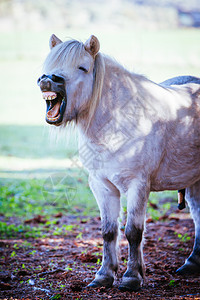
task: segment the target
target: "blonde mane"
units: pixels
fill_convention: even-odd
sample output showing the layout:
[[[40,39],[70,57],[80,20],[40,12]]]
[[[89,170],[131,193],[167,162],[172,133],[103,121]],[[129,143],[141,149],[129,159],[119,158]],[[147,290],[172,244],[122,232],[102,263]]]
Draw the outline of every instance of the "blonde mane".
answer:
[[[98,106],[100,98],[101,98],[102,94],[103,85],[105,72],[105,63],[102,54],[98,53],[95,58],[95,60],[93,72],[93,85],[92,96],[88,103],[88,117],[86,127],[86,131],[89,129],[91,122],[95,114],[97,106]]]
[[[84,125],[86,132],[89,128],[92,120],[95,114],[95,112],[102,94],[103,82],[104,82],[105,66],[104,59],[101,53],[98,53],[95,58],[94,63],[93,74],[93,78],[92,95],[88,102],[81,107],[78,113],[77,120],[84,117]],[[44,67],[47,71],[48,69],[52,70],[54,69],[57,70],[62,69],[65,65],[67,60],[71,62],[72,67],[76,65],[76,61],[82,57],[85,53],[85,48],[83,43],[76,40],[71,40],[62,43],[56,46],[52,49],[50,53],[47,57],[44,63]]]

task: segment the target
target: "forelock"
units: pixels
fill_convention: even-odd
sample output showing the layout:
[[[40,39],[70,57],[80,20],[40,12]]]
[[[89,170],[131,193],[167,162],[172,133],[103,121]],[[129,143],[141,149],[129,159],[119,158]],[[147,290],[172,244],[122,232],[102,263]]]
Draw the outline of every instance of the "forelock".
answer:
[[[47,67],[48,69],[61,68],[65,66],[68,62],[73,67],[80,59],[86,52],[83,43],[76,40],[70,40],[57,45],[58,46],[53,47],[46,59],[43,67]]]

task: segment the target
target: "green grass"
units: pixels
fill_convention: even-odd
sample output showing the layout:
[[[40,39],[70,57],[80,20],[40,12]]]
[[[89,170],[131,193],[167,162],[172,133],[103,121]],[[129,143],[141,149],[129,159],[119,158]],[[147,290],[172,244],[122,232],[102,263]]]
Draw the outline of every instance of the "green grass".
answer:
[[[173,233],[176,235],[177,235],[181,242],[184,243],[190,241],[191,237],[187,235],[189,234],[186,233],[183,235],[179,233],[175,232]]]
[[[77,213],[77,207],[85,214],[92,209],[95,215],[97,211],[97,206],[88,185],[86,175],[82,169],[73,170],[69,169],[62,172],[49,173],[48,177],[35,179],[29,178],[25,179],[9,178],[2,179],[0,185],[0,213],[6,217],[17,216],[15,217],[29,218],[34,215],[43,215],[50,216],[60,212],[71,213]]]

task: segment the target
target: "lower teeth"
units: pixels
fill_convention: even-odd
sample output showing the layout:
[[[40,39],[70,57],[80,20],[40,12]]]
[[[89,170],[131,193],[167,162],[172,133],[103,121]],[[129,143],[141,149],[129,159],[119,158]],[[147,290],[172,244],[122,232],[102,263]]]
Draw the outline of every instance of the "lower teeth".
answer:
[[[54,118],[48,117],[48,120],[53,121],[55,121],[59,119],[60,115],[56,116],[58,117],[52,117]]]

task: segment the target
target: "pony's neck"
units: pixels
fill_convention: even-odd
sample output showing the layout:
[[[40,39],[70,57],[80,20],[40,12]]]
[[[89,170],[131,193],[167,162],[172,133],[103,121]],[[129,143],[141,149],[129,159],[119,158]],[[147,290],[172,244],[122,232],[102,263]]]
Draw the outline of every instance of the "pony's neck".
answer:
[[[133,131],[138,125],[141,116],[145,116],[145,118],[154,120],[157,118],[166,118],[166,113],[169,109],[168,106],[169,92],[164,88],[151,81],[142,75],[129,72],[129,71],[115,61],[105,55],[104,59],[105,69],[105,73],[103,81],[101,97],[97,103],[92,119],[86,131],[87,119],[87,114],[80,124],[85,135],[94,142],[101,143],[105,136],[107,131],[113,132],[119,128],[126,127]],[[156,113],[158,105],[160,108],[160,97],[162,100],[162,106],[158,114]]]
[[[137,86],[139,82],[144,81],[149,81],[144,77],[140,75],[133,74],[128,71],[116,61],[106,56],[103,56],[105,68],[104,76],[102,84],[102,89],[101,96],[95,108],[93,116],[87,130],[86,127],[88,123],[87,120],[88,117],[87,114],[81,120],[80,124],[83,130],[87,136],[94,140],[106,125],[110,122],[115,122],[116,115],[124,105],[129,102],[134,106],[133,98],[136,98],[137,92]]]

